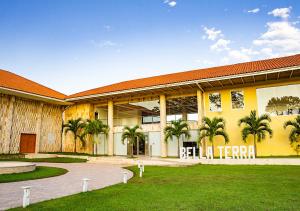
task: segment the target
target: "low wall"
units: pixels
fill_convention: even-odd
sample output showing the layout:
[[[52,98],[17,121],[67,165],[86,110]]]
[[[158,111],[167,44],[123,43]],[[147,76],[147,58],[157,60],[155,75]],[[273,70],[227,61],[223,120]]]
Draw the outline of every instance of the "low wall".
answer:
[[[7,174],[20,173],[34,171],[36,169],[36,165],[32,163],[24,162],[1,162],[0,165],[0,174]]]

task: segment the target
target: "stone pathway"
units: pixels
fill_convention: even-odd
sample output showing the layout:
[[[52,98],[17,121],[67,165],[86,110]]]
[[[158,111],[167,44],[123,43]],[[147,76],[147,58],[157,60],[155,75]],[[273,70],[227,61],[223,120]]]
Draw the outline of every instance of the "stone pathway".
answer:
[[[140,162],[146,166],[150,165],[159,166],[186,166],[198,164],[209,164],[218,165],[216,164],[225,165],[300,165],[300,158],[267,158],[245,159],[212,159],[214,160],[208,159],[187,159],[169,158],[147,157],[141,157],[132,159],[130,158],[114,156],[115,157],[89,157],[89,163],[97,163],[115,165],[127,166],[136,165]]]
[[[125,167],[128,166],[136,165],[140,162],[146,166],[171,166],[176,167],[193,165],[201,163],[199,159],[191,160],[193,159],[185,160],[187,159],[169,158],[149,157],[128,158],[126,157],[116,156],[112,157],[106,156],[108,157],[102,156],[104,157],[89,157],[89,159],[88,163],[97,163],[115,165],[120,165]]]
[[[80,163],[36,163],[40,166],[49,166],[65,168],[69,171],[67,174],[60,176],[50,178],[8,183],[0,183],[0,210],[4,210],[10,208],[22,206],[22,199],[23,193],[22,186],[32,186],[31,190],[30,203],[34,203],[47,200],[61,197],[78,193],[82,191],[82,178],[90,178],[88,189],[93,190],[119,183],[123,181],[123,173],[125,170],[128,174],[128,178],[132,178],[133,173],[127,170],[123,169],[119,166],[106,164]]]

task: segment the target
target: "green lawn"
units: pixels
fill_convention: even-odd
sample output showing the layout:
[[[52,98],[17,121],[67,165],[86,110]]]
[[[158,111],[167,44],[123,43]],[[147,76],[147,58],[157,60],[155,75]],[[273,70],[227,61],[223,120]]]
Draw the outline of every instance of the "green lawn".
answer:
[[[300,156],[298,155],[287,155],[285,156],[275,155],[273,156],[257,156],[257,158],[299,158],[300,160]]]
[[[32,162],[42,162],[59,163],[80,163],[85,162],[88,160],[79,158],[63,157],[54,157],[52,158],[35,158],[31,159],[27,158],[22,158],[4,159],[0,159],[0,163],[2,161],[15,161]]]
[[[68,172],[67,170],[62,168],[50,167],[38,166],[35,171],[23,173],[9,174],[4,174],[0,175],[0,183],[12,182],[21,181],[38,179],[57,176],[64,174]]]
[[[145,167],[144,177],[140,178],[136,176],[130,180],[128,184],[119,184],[100,190],[75,195],[39,203],[29,206],[28,209],[37,210],[47,209],[48,210],[299,210],[300,206],[300,166],[237,166],[215,165],[198,165],[190,167]],[[136,166],[129,169],[134,171],[137,176],[138,172]]]

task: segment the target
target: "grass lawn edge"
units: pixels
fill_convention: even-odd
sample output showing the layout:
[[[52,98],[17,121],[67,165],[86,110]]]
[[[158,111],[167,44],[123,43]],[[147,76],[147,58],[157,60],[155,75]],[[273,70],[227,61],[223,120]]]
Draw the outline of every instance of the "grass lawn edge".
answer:
[[[67,171],[69,170],[62,168],[55,167],[41,166],[37,166],[35,171],[19,173],[8,174],[4,174],[0,175],[0,184],[3,183],[7,183],[24,181],[41,179],[59,176],[63,175],[69,172]]]

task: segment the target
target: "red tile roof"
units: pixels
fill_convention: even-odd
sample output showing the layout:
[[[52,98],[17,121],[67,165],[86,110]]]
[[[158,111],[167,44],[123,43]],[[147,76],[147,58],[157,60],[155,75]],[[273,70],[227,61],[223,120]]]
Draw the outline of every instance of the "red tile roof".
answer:
[[[20,76],[5,70],[0,70],[0,87],[6,88],[18,91],[26,92],[27,93],[39,95],[41,96],[53,98],[62,100],[66,98],[66,95],[63,94],[49,88],[37,83]]]
[[[300,66],[300,54],[296,54],[296,55],[264,60],[249,62],[230,65],[200,69],[182,72],[151,77],[127,81],[122,82],[89,90],[81,92],[68,96],[68,98],[73,98],[106,93],[118,91],[138,88],[142,88],[154,86],[195,80],[213,78],[239,74],[252,73],[256,72],[269,70],[282,68],[296,66]]]
[[[15,74],[8,71],[2,70],[0,68],[0,87],[7,88],[19,91],[62,100],[68,98],[74,98],[93,95],[133,89],[150,87],[159,85],[163,85],[182,82],[197,80],[220,77],[240,74],[251,73],[262,71],[296,66],[300,66],[300,54],[296,54],[296,55],[278,58],[256,61],[236,64],[202,69],[188,71],[169,74],[138,79],[122,82],[85,91],[68,96],[37,83]]]

